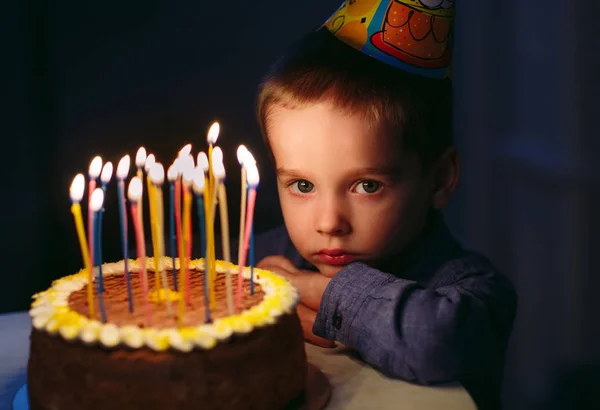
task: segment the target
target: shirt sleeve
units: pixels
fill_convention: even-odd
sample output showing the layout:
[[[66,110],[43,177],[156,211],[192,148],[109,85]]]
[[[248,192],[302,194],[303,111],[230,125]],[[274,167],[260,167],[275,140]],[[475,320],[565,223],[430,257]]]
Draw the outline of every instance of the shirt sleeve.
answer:
[[[416,282],[401,279],[358,262],[349,265],[340,271],[330,282],[325,292],[312,330],[316,335],[338,341],[357,350],[365,361],[389,376],[426,384],[460,380],[465,373],[473,374],[473,370],[498,357],[503,350],[515,313],[515,298],[510,283],[497,272],[470,271],[463,266],[447,267],[451,272],[461,272],[455,278],[436,288],[426,288]]]

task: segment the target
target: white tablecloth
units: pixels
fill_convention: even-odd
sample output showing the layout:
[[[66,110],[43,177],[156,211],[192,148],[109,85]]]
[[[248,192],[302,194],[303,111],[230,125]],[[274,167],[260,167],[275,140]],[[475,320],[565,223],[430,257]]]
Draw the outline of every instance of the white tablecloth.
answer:
[[[472,410],[476,408],[468,393],[459,385],[427,387],[387,378],[366,365],[353,355],[351,350],[342,346],[332,349],[325,349],[307,344],[306,349],[309,361],[319,367],[328,378],[333,387],[333,393],[327,409],[364,410],[370,409],[437,410]],[[25,313],[0,315],[0,410],[11,409],[12,400],[17,390],[24,384],[28,353],[31,322],[29,316]]]

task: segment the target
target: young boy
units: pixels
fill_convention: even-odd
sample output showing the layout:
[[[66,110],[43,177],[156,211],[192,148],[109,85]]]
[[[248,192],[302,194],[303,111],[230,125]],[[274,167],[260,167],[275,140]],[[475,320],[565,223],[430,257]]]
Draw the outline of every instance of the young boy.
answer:
[[[500,409],[500,396],[506,348],[516,312],[516,294],[510,281],[495,269],[485,257],[462,248],[447,230],[440,212],[455,191],[459,177],[459,160],[452,141],[452,89],[450,79],[430,77],[448,72],[448,49],[440,28],[452,5],[448,0],[433,2],[356,0],[342,6],[325,26],[300,41],[272,68],[259,90],[258,119],[276,167],[279,195],[285,226],[256,237],[255,252],[258,267],[269,269],[289,278],[299,291],[301,303],[298,309],[306,339],[322,346],[333,346],[334,340],[357,350],[364,360],[388,376],[424,384],[461,381],[481,409]],[[397,35],[403,26],[413,39],[397,41],[397,48],[391,49],[392,22]],[[423,40],[419,53],[438,53],[429,59],[404,49]],[[365,34],[356,27],[343,28],[358,21],[367,26]],[[429,26],[418,32],[417,16]]]

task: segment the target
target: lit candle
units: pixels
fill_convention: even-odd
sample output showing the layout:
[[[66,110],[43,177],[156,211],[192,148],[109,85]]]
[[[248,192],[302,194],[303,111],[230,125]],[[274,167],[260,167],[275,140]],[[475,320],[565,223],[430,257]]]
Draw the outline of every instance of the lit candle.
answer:
[[[84,266],[88,273],[87,293],[89,318],[92,319],[94,316],[93,281],[93,275],[89,252],[88,244],[86,238],[80,203],[84,195],[85,183],[85,177],[81,174],[77,174],[70,187],[70,197],[72,202],[71,209],[72,215],[73,213],[78,238],[81,250]]]
[[[128,297],[129,312],[133,312],[134,309],[130,274],[128,264],[128,240],[127,217],[127,213],[125,199],[125,184],[124,182],[128,175],[130,167],[130,159],[129,155],[125,155],[119,162],[116,173],[117,181],[120,224],[120,228],[124,265],[125,278],[127,287]]]
[[[241,254],[243,247],[243,238],[246,209],[247,186],[246,173],[246,168],[244,162],[247,151],[246,147],[244,145],[240,145],[237,151],[237,155],[238,161],[241,167],[241,186],[240,209],[239,234],[238,251],[238,257],[237,261],[239,266],[241,259]]]
[[[176,253],[176,245],[175,222],[175,182],[178,178],[178,172],[176,168],[176,163],[170,166],[167,172],[167,178],[169,182],[169,214],[170,236],[170,247],[171,251],[173,268],[172,271],[174,285],[174,289],[177,293],[178,290],[177,275],[175,263]]]
[[[130,201],[132,218],[136,237],[137,253],[139,265],[139,279],[142,289],[142,298],[144,302],[145,312],[145,323],[146,327],[150,326],[151,321],[150,308],[148,301],[148,288],[146,266],[146,259],[144,233],[143,224],[142,226],[139,211],[139,205],[141,202],[143,190],[143,185],[142,180],[138,177],[133,177],[128,188],[128,197]]]
[[[216,302],[214,290],[214,280],[216,276],[215,261],[214,227],[214,216],[212,211],[214,208],[213,202],[215,199],[211,194],[214,189],[214,176],[212,172],[212,167],[210,163],[213,158],[213,148],[218,138],[220,130],[220,126],[218,122],[214,122],[210,128],[207,137],[207,141],[209,146],[208,155],[209,164],[208,171],[208,183],[204,190],[209,194],[205,198],[205,202],[206,218],[207,222],[206,226],[207,234],[207,255],[206,259],[209,275],[211,309],[216,307]]]
[[[219,204],[219,209],[221,225],[222,246],[226,269],[226,282],[227,304],[229,315],[233,315],[234,311],[233,298],[232,281],[230,269],[230,247],[229,234],[228,213],[225,186],[225,169],[222,160],[218,162],[216,161],[212,162],[215,181],[215,185],[218,186]]]
[[[102,219],[104,215],[104,206],[101,208],[96,215],[96,246],[97,254],[94,259],[102,261]],[[102,204],[104,205],[104,199],[106,196],[106,188],[112,177],[112,173],[113,169],[112,162],[108,161],[102,168],[102,172],[100,175],[100,185],[102,188]],[[98,286],[100,289],[100,293],[104,293],[104,277],[102,274],[102,263],[96,264],[98,268]]]
[[[185,252],[190,261],[192,258],[192,247],[193,237],[191,209],[192,203],[192,191],[193,175],[195,167],[192,155],[188,154],[180,160],[184,163],[183,168],[187,173],[187,178],[182,173],[182,179],[184,183],[183,187],[184,191],[184,209],[188,215],[185,228],[188,232],[186,241]],[[187,274],[187,283],[189,284],[190,277],[189,262],[188,262],[186,274]],[[190,304],[190,293],[188,290],[187,295],[187,303]],[[185,199],[186,191],[188,198],[188,204],[186,209]]]
[[[100,175],[102,168],[102,160],[100,156],[96,156],[91,162],[88,171],[89,180],[88,187],[88,224],[87,229],[88,241],[90,260],[93,261],[94,259],[94,249],[92,245],[93,241],[93,214],[94,213],[90,212],[91,198],[92,194],[96,187],[96,180]]]
[[[136,154],[135,163],[137,170],[137,176],[143,184],[144,178],[144,169],[147,157],[147,153],[145,147],[140,147]],[[144,225],[143,198],[140,198],[138,205],[138,219],[139,217],[138,224],[143,228]]]
[[[238,160],[241,166],[241,181],[242,189],[241,193],[239,238],[238,255],[238,265],[241,259],[241,254],[243,250],[243,238],[245,223],[245,219],[247,203],[248,184],[247,183],[247,168],[256,164],[256,162],[252,154],[247,150],[245,146],[241,145],[238,149],[237,156],[238,156]],[[250,239],[250,254],[248,255],[251,273],[250,276],[250,292],[252,296],[254,293],[254,271],[253,267],[254,263],[253,245],[254,241],[254,231],[252,228]]]
[[[158,251],[154,258],[159,260],[158,267],[159,271],[154,272],[156,277],[160,274],[163,283],[163,287],[167,304],[167,311],[170,315],[172,312],[170,296],[168,283],[163,261],[164,251],[164,220],[163,201],[162,186],[165,174],[163,165],[159,163],[155,163],[150,169],[149,176],[153,186],[155,203],[155,227],[157,243],[156,249]]]
[[[184,260],[184,265],[185,297],[187,305],[191,304],[190,279],[190,272],[189,265],[191,258],[191,207],[192,203],[191,188],[193,181],[194,167],[192,158],[192,162],[188,162],[182,163],[183,172],[182,176],[183,198],[183,224]]]
[[[180,265],[178,282],[180,297],[180,304],[179,319],[181,323],[183,315],[185,301],[184,297],[185,289],[183,265],[184,255],[183,235],[181,223],[181,191],[182,193],[181,185],[182,163],[180,158],[177,158],[174,163],[175,168],[178,173],[174,188],[175,219],[177,242],[177,251]]]
[[[206,250],[206,244],[205,221],[203,197],[205,185],[205,178],[203,170],[199,165],[194,174],[193,185],[194,192],[196,196],[199,227],[201,238],[201,257],[205,258]],[[205,260],[205,271],[203,276],[204,284],[205,318],[205,323],[210,323],[209,283],[208,277],[208,273],[206,270],[206,258]]]
[[[254,226],[252,226],[250,236],[249,247],[249,251],[248,256],[250,268],[250,294],[254,296],[254,262],[255,264],[254,255]]]
[[[150,176],[150,170],[154,165],[156,163],[154,154],[149,154],[146,159],[144,167],[146,175],[146,181],[147,187],[150,222],[151,239],[154,257],[153,259],[155,275],[154,274],[155,282],[154,291],[157,296],[159,302],[160,300],[160,281],[158,253],[158,241],[156,229],[157,229],[156,202],[154,185],[152,184]]]
[[[242,256],[238,276],[238,284],[236,296],[236,307],[239,311],[241,307],[243,272],[245,263],[245,259],[248,249],[250,235],[253,225],[253,219],[257,189],[259,182],[259,173],[256,164],[249,164],[247,171],[247,178],[249,187],[248,196],[248,207],[245,226],[244,239],[244,247],[242,251]]]
[[[223,155],[222,151],[220,147],[214,147],[212,154],[212,159],[210,162],[212,168],[213,182],[212,188],[210,192],[211,196],[211,201],[212,207],[211,212],[213,223],[215,218],[216,212],[216,207],[219,200],[218,192],[218,188],[221,181],[217,180],[216,176],[214,175],[215,165],[223,162]]]
[[[98,267],[98,298],[101,315],[101,319],[102,323],[106,323],[106,312],[104,304],[103,294],[104,292],[102,282],[103,282],[102,273],[99,267],[102,265],[101,250],[101,223],[100,216],[102,212],[102,208],[104,199],[104,191],[100,188],[96,188],[93,192],[90,201],[90,210],[93,215],[93,220],[94,226],[93,233],[95,233],[94,238],[95,247],[94,256],[94,266]]]
[[[150,213],[150,236],[152,239],[152,253],[154,256],[154,291],[158,299],[156,300],[160,301],[160,281],[158,253],[158,234],[156,230],[158,225],[156,213],[156,189],[150,178],[150,171],[156,162],[156,158],[153,153],[146,158],[146,162],[144,165],[144,169],[146,172],[146,188],[148,191],[148,209]]]

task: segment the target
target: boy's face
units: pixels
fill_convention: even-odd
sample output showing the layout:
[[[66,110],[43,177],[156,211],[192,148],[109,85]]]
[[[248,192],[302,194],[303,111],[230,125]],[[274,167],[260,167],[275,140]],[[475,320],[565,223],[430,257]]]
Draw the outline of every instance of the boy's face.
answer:
[[[329,101],[298,108],[272,107],[268,122],[268,137],[276,163],[279,195],[286,227],[293,243],[302,256],[317,267],[323,275],[332,276],[344,266],[357,259],[372,264],[386,256],[401,250],[422,228],[433,199],[434,189],[433,176],[422,172],[417,153],[398,149],[400,142],[394,142],[391,137],[371,127],[359,116],[338,110]]]

